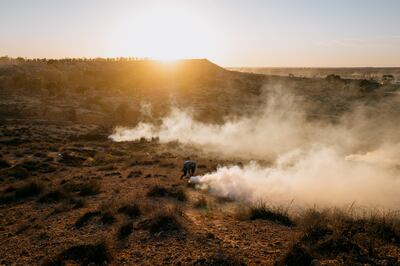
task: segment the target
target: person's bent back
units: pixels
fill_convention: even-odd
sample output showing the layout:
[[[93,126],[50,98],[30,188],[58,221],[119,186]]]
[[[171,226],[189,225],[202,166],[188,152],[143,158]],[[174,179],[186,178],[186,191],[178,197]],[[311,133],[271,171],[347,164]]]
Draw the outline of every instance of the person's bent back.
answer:
[[[184,162],[182,172],[183,170],[183,173],[181,177],[181,179],[186,176],[189,175],[189,177],[193,176],[195,172],[196,168],[196,162],[192,160],[188,160]]]

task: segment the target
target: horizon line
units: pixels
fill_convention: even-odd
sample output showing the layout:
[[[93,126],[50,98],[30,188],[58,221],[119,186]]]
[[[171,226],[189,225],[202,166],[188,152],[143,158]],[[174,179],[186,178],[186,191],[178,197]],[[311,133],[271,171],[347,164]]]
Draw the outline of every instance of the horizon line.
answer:
[[[185,58],[173,59],[169,60],[157,59],[149,57],[123,56],[119,57],[100,57],[102,56],[94,57],[50,57],[52,58],[44,57],[26,57],[18,56],[16,57],[5,55],[0,56],[0,61],[2,61],[6,58],[11,61],[15,60],[16,61],[23,59],[25,61],[45,60],[46,61],[55,60],[53,61],[74,60],[84,60],[93,61],[97,60],[124,61],[122,60],[131,61],[156,61],[160,62],[171,61],[175,61],[202,60],[206,60],[212,63],[227,69],[236,69],[245,68],[249,69],[272,68],[280,69],[278,68],[297,69],[313,69],[317,68],[322,69],[334,69],[367,68],[400,68],[400,66],[384,66],[380,65],[376,66],[270,66],[266,65],[260,66],[261,65],[253,66],[223,66],[205,57],[201,58]]]

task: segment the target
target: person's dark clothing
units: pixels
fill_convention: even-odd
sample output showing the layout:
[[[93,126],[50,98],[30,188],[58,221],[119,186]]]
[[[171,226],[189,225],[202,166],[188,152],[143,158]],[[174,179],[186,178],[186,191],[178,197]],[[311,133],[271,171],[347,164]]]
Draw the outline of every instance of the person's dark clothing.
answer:
[[[189,177],[193,176],[195,172],[196,168],[196,165],[195,161],[191,160],[188,160],[184,162],[183,169],[182,168],[183,173],[181,177],[181,179],[186,176],[189,175]]]

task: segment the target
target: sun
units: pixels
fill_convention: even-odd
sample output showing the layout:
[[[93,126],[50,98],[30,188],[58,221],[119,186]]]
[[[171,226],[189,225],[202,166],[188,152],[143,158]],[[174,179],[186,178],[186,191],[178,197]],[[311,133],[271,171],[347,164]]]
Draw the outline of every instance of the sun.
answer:
[[[150,4],[143,7],[130,19],[121,21],[116,29],[116,33],[114,38],[114,42],[120,54],[128,56],[139,56],[161,61],[168,62],[188,58],[201,58],[210,57],[213,50],[218,49],[218,43],[222,43],[216,38],[220,38],[214,29],[212,20],[202,17],[196,9],[189,5],[172,4],[169,2],[157,2],[157,4]]]

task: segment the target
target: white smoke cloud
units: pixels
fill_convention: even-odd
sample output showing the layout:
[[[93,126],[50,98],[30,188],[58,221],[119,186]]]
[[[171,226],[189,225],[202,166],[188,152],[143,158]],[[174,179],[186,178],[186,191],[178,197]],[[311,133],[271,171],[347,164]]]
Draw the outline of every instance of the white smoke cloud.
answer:
[[[217,152],[224,156],[232,156],[248,159],[270,161],[270,167],[261,166],[255,162],[242,166],[222,166],[215,172],[199,177],[197,181],[202,187],[206,187],[216,194],[252,202],[263,200],[276,203],[294,200],[298,205],[310,205],[314,204],[328,206],[355,203],[372,207],[398,208],[400,201],[398,195],[400,188],[400,149],[399,126],[392,121],[378,116],[372,117],[365,106],[361,106],[345,116],[338,117],[334,123],[321,119],[311,121],[306,117],[307,109],[302,100],[290,95],[279,93],[274,93],[269,95],[265,105],[260,107],[260,111],[250,116],[227,118],[223,124],[211,124],[195,120],[192,112],[173,107],[168,115],[162,119],[160,124],[140,123],[134,128],[116,128],[110,138],[116,141],[128,141],[137,140],[143,137],[149,139],[158,136],[161,142],[179,141],[184,144],[198,145],[206,151]]]
[[[378,149],[367,152],[363,154],[353,154],[346,156],[346,160],[363,162],[367,163],[378,164],[384,167],[388,167],[395,166],[400,167],[400,143],[395,144],[385,144]]]
[[[235,117],[227,119],[222,125],[216,124],[208,124],[194,120],[193,115],[190,111],[173,107],[169,115],[163,118],[161,124],[157,125],[149,123],[139,123],[136,127],[131,129],[122,127],[118,127],[110,137],[113,141],[131,141],[143,138],[150,139],[154,137],[159,137],[161,142],[178,141],[185,144],[196,144],[210,151],[214,151],[222,153],[226,155],[236,155],[240,157],[263,159],[270,156],[275,156],[294,147],[302,145],[306,140],[312,129],[308,127],[305,121],[304,113],[297,112],[294,107],[294,98],[278,96],[280,97],[271,97],[265,107],[261,107],[261,112],[252,116],[239,118]],[[285,104],[285,109],[281,106]]]
[[[214,194],[252,202],[265,201],[272,203],[280,204],[293,201],[295,205],[306,206],[311,206],[315,204],[319,206],[342,206],[353,202],[362,206],[375,207],[398,208],[400,201],[398,194],[400,190],[400,180],[395,170],[363,162],[355,162],[346,160],[332,148],[316,147],[306,152],[297,151],[281,156],[272,167],[263,167],[254,162],[242,167],[236,166],[227,166],[221,167],[214,172],[200,177],[197,181],[204,188],[208,188]]]

